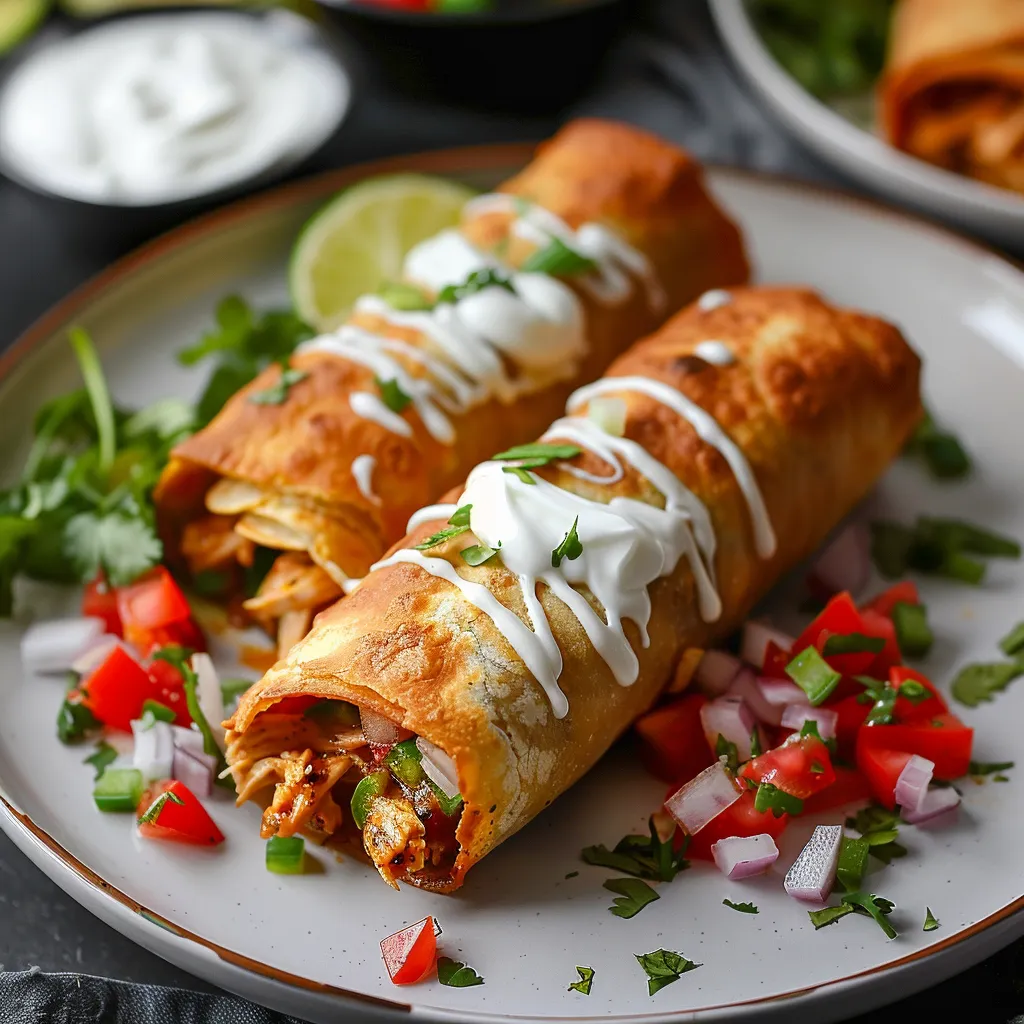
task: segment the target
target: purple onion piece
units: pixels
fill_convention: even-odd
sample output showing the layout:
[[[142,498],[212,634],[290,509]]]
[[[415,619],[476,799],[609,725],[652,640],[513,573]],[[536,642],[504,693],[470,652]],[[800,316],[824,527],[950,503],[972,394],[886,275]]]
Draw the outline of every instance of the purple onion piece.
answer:
[[[718,736],[722,736],[728,742],[735,744],[740,762],[746,760],[751,756],[751,735],[757,724],[756,718],[752,710],[741,697],[729,694],[708,702],[699,710],[703,730],[710,746],[714,751]]]
[[[851,523],[841,530],[822,552],[812,566],[811,577],[818,589],[832,595],[847,590],[853,595],[857,594],[868,584],[871,569],[870,556],[870,535],[864,523]]]
[[[708,650],[704,654],[694,673],[694,681],[701,692],[710,697],[716,697],[726,692],[742,666],[740,660],[729,653],[717,650]]]
[[[763,669],[768,644],[772,642],[784,650],[791,650],[795,642],[794,638],[764,623],[753,621],[747,621],[743,627],[740,654],[742,660],[757,669]]]
[[[917,755],[912,755],[898,778],[895,788],[895,801],[900,807],[913,813],[919,810],[928,792],[928,788],[932,780],[935,766],[932,761]]]
[[[711,851],[716,865],[723,874],[734,880],[740,880],[763,872],[777,860],[779,852],[773,838],[768,833],[749,837],[731,837],[720,840],[711,846]]]
[[[209,797],[212,791],[216,759],[206,754],[197,755],[178,747],[173,750],[172,777],[181,782],[194,794],[199,797]]]
[[[821,707],[803,706],[794,704],[786,707],[782,715],[781,722],[781,727],[800,731],[806,721],[813,720],[817,725],[819,733],[824,740],[835,738],[838,720],[838,715],[836,711]]]
[[[694,835],[741,797],[742,792],[731,774],[721,761],[717,761],[683,786],[665,802],[665,808],[682,828],[690,835]]]
[[[786,892],[794,898],[811,901],[823,901],[827,899],[835,880],[840,847],[843,831],[841,825],[817,825],[807,843],[786,875],[784,884]]]
[[[918,824],[924,822],[955,809],[961,802],[960,794],[952,787],[930,788],[925,795],[919,808],[915,810],[904,807],[900,811],[904,820],[912,824]]]

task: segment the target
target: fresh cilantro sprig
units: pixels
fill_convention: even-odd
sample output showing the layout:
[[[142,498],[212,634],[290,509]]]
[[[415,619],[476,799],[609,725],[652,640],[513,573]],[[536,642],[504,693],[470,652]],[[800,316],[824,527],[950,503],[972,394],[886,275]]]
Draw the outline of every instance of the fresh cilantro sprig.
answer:
[[[703,965],[688,960],[683,954],[665,949],[658,950],[643,954],[633,954],[647,976],[649,996],[653,997],[659,991],[666,986],[679,980],[682,975],[698,968]]]
[[[633,877],[606,880],[602,886],[618,896],[613,901],[613,906],[608,908],[612,914],[621,918],[629,919],[637,915],[644,907],[660,898],[658,894],[646,881]]]
[[[854,817],[846,818],[845,826],[859,832],[868,844],[870,855],[886,864],[907,854],[907,849],[897,842],[900,819],[899,813],[876,804],[871,804],[858,811]]]
[[[895,905],[883,897],[862,892],[854,892],[843,895],[839,905],[827,907],[816,911],[808,911],[808,916],[816,930],[832,924],[851,913],[857,913],[873,918],[889,939],[897,938],[898,933],[887,920],[887,916],[892,913]]]
[[[652,816],[649,822],[649,836],[632,834],[623,837],[611,851],[604,844],[584,848],[581,853],[582,860],[588,864],[610,868],[641,878],[671,882],[678,873],[689,868],[689,863],[685,857],[685,849],[675,851],[672,836],[662,840],[658,833]]]
[[[464,963],[441,955],[437,962],[437,973],[440,984],[450,987],[471,987],[484,984],[484,979],[471,967]]]

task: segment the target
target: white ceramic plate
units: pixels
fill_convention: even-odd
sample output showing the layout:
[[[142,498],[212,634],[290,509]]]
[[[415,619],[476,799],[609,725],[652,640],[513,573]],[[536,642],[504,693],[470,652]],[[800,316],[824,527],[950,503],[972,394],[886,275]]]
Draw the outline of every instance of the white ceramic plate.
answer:
[[[873,108],[868,96],[855,115],[848,109],[833,109],[811,95],[779,65],[763,43],[748,14],[745,0],[710,0],[712,14],[726,46],[742,73],[785,126],[821,157],[877,192],[1002,244],[1019,247],[1024,237],[1024,198],[1010,192],[948,172],[896,150],[863,124],[863,112]]]
[[[235,810],[225,796],[211,805],[228,842],[213,852],[136,840],[129,817],[98,814],[90,800],[92,772],[80,762],[89,750],[61,747],[53,734],[61,682],[23,677],[17,652],[18,625],[0,629],[0,825],[39,866],[94,913],[143,945],[212,982],[317,1022],[382,1016],[491,1021],[534,1019],[597,1020],[833,1019],[900,997],[972,964],[1024,930],[1020,850],[1024,844],[1020,783],[966,785],[963,811],[952,825],[904,830],[910,856],[869,876],[869,888],[896,901],[899,939],[888,943],[874,922],[854,916],[816,934],[804,907],[783,894],[782,875],[812,828],[803,820],[788,830],[777,869],[750,883],[731,883],[705,864],[658,888],[662,897],[631,921],[612,917],[603,881],[615,873],[579,863],[580,848],[639,830],[664,791],[619,749],[537,820],[485,860],[453,898],[389,889],[365,865],[316,852],[317,870],[298,878],[265,872],[256,807]],[[903,326],[925,357],[928,401],[969,444],[978,467],[970,485],[932,483],[914,464],[895,467],[872,500],[876,510],[907,518],[918,512],[964,516],[1024,537],[1024,410],[1024,276],[994,256],[931,227],[856,200],[729,172],[712,173],[713,188],[746,229],[760,281],[809,282],[835,300],[886,314]],[[77,383],[62,337],[67,324],[81,321],[98,339],[116,397],[131,404],[195,390],[199,377],[176,366],[172,353],[198,335],[220,295],[237,289],[261,305],[283,300],[286,254],[295,232],[317,202],[361,173],[357,170],[268,194],[182,229],[124,261],[56,309],[0,362],[3,469],[12,473],[24,449],[30,414],[44,398]],[[1024,565],[993,562],[988,582],[977,591],[935,581],[923,587],[938,640],[925,666],[943,684],[966,659],[988,660],[1024,605]],[[433,982],[402,990],[390,985],[376,945],[383,936],[430,913],[441,919],[443,953],[469,962],[487,981],[482,987],[450,989]],[[990,705],[963,715],[977,730],[976,757],[1024,762],[1023,682]],[[371,170],[414,169],[446,173],[484,187],[527,160],[525,147],[501,147],[396,161]],[[650,998],[634,953],[674,949],[705,965]],[[567,991],[578,964],[597,969],[591,997]],[[784,584],[768,603],[792,629],[794,598]],[[721,905],[723,898],[759,904],[759,916],[741,915]],[[942,922],[938,932],[921,931],[927,905]]]

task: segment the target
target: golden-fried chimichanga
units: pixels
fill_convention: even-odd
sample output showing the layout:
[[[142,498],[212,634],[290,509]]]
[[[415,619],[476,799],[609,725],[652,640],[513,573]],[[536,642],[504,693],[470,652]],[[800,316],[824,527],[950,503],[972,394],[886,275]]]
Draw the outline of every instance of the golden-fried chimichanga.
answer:
[[[744,282],[749,274],[739,233],[704,189],[699,166],[686,153],[638,129],[609,121],[574,121],[540,149],[533,163],[493,194],[470,200],[460,226],[415,247],[405,261],[405,281],[359,301],[348,324],[301,347],[290,364],[306,376],[290,386],[279,405],[252,401],[279,381],[280,367],[271,368],[231,400],[210,425],[178,447],[154,495],[168,549],[194,572],[251,565],[257,546],[287,553],[245,607],[259,622],[280,624],[282,649],[305,632],[313,611],[336,597],[347,580],[359,578],[404,531],[409,514],[461,480],[473,465],[509,444],[534,437],[559,411],[572,388],[599,375],[616,355],[704,290]]]
[[[780,575],[809,554],[867,492],[901,449],[921,414],[918,359],[895,327],[870,315],[834,308],[809,290],[758,287],[708,295],[614,362],[607,376],[579,390],[533,452],[521,460],[484,462],[447,501],[415,516],[409,535],[344,599],[318,616],[310,634],[246,694],[228,724],[228,758],[241,800],[272,793],[262,833],[343,833],[355,817],[367,850],[384,879],[442,891],[456,889],[469,868],[567,789],[656,698],[685,648],[706,646],[734,630]]]
[[[894,11],[887,62],[879,93],[886,135],[893,144],[929,162],[998,186],[1024,192],[1024,2],[1015,0],[900,0]]]

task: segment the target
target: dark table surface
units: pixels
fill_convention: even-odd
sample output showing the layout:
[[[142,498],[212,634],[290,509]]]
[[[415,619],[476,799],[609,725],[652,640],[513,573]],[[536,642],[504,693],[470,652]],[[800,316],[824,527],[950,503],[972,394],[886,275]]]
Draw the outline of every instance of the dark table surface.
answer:
[[[699,0],[667,0],[687,10],[687,24],[673,23],[674,37],[662,33],[666,2],[639,3],[628,36],[619,42],[604,72],[567,108],[542,114],[501,113],[440,103],[414,90],[397,88],[356,57],[357,98],[344,127],[327,147],[297,173],[309,173],[382,156],[473,143],[538,139],[548,134],[566,117],[583,111],[622,117],[650,126],[691,147],[700,157],[799,174],[814,179],[847,184],[793,144],[738,84],[718,51]],[[5,347],[49,306],[113,260],[184,215],[126,216],[42,197],[0,178],[0,349]],[[0,832],[0,970],[19,971],[35,967],[51,972],[73,972],[212,992],[212,987],[133,944],[80,907],[37,869]],[[901,1021],[962,1019],[969,1012],[974,1023],[1005,1022],[1024,1009],[1024,947],[1017,945],[970,972],[871,1016],[873,1024]],[[697,104],[687,90],[695,78],[705,79],[717,76],[710,92],[725,115],[708,118],[707,95]]]

